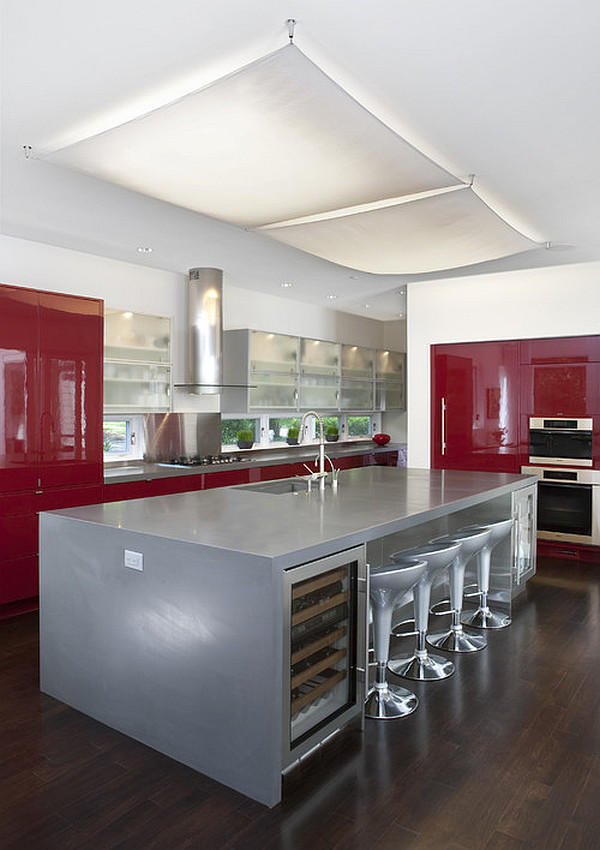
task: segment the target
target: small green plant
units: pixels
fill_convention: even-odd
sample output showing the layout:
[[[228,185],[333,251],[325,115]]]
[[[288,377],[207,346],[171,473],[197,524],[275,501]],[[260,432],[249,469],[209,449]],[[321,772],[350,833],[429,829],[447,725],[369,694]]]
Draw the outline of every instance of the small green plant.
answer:
[[[299,435],[299,428],[296,426],[290,426],[288,429],[287,435],[288,439],[297,439]]]
[[[339,436],[339,430],[337,425],[328,425],[326,428],[326,435],[332,437]]]
[[[242,429],[237,432],[237,440],[241,442],[254,442],[254,434],[252,430],[248,429]]]

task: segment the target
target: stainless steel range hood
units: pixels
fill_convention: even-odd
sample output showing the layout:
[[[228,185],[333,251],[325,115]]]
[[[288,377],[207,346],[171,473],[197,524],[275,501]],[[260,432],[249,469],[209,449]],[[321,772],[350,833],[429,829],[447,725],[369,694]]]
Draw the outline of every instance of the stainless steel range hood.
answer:
[[[188,281],[188,358],[187,383],[182,385],[192,394],[216,394],[221,392],[223,380],[222,329],[222,270],[211,268],[194,268],[189,270]]]

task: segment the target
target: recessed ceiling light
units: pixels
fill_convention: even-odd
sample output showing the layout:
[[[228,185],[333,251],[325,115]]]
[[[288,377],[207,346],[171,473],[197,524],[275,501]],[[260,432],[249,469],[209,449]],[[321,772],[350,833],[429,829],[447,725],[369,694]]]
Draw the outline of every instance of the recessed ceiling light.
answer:
[[[293,287],[293,284],[289,282],[284,282],[280,284],[281,288],[289,288]]]
[[[366,303],[365,302],[364,307],[367,309],[371,308],[372,305],[370,303]]]
[[[140,253],[150,253],[153,251],[152,247],[146,246],[138,246],[137,248],[137,252]]]
[[[335,294],[329,294],[326,296],[328,300],[333,300],[337,298],[337,295]]]

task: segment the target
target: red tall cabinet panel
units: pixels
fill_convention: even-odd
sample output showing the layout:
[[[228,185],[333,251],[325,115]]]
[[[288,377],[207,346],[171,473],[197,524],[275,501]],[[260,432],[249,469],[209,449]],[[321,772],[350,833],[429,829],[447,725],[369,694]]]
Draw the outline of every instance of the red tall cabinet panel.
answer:
[[[0,606],[37,595],[37,512],[44,509],[102,500],[102,355],[103,309],[101,301],[0,285],[0,391],[2,398],[0,417],[0,547]]]
[[[40,436],[38,470],[39,488],[98,483],[102,481],[103,465],[102,428],[102,353],[103,327],[101,302],[71,296],[41,293],[39,305],[39,362]]]
[[[431,451],[432,468],[483,470],[519,472],[521,463],[519,440],[519,345],[517,341],[499,342],[458,343],[432,346],[431,357],[432,398],[431,421],[432,446]]]

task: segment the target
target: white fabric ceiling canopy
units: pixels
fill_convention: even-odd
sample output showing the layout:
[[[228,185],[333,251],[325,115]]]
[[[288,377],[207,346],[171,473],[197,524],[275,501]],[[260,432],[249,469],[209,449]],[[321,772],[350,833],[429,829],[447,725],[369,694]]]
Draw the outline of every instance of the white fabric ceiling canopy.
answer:
[[[266,228],[264,232],[275,239],[330,261],[375,274],[417,274],[465,266],[529,250],[535,244],[511,227],[491,210],[467,185],[459,190],[361,212],[313,221]]]
[[[328,77],[292,43],[191,94],[150,113],[49,154],[48,160],[241,227],[257,228],[304,217],[431,192],[442,194],[342,217],[261,230],[265,235],[342,265],[377,273],[414,273],[471,264],[537,247],[488,209],[466,185],[405,141]],[[452,187],[462,190],[445,194]]]

